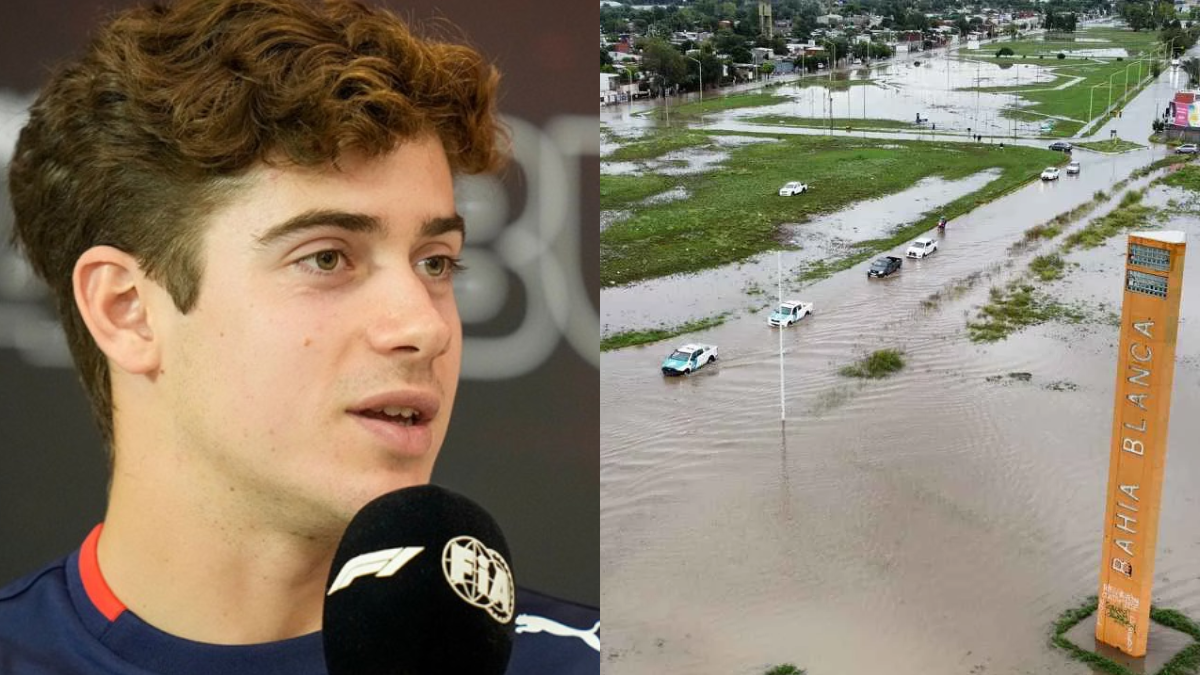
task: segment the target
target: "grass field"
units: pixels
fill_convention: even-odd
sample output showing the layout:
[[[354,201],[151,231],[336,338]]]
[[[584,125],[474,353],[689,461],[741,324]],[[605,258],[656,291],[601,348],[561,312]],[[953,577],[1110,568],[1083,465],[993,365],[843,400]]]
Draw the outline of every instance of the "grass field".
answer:
[[[938,211],[895,231],[890,237],[866,242],[841,259],[831,260],[805,274],[809,280],[848,267],[933,225],[938,212],[952,219],[1035,178],[1044,166],[1065,163],[1066,156],[1042,149],[909,141],[891,141],[883,145],[878,140],[812,136],[785,136],[772,143],[759,143],[731,149],[724,167],[703,175],[672,177],[672,183],[688,189],[689,199],[633,209],[633,216],[601,232],[601,280],[605,286],[622,285],[645,279],[720,266],[780,247],[776,239],[783,224],[804,222],[818,214],[839,210],[856,202],[902,191],[928,175],[957,180],[987,169],[998,169],[1001,175],[976,192],[936,207]],[[779,198],[777,188],[789,180],[803,180],[811,186],[809,192],[794,198]]]
[[[773,93],[758,92],[706,97],[703,102],[697,101],[670,107],[669,114],[673,116],[697,116],[704,114],[739,108],[767,106],[787,101],[788,98]],[[654,110],[639,114],[645,116],[659,116],[665,113],[660,107]]]
[[[646,198],[665,191],[674,185],[674,181],[667,177],[651,174],[643,176],[605,175],[600,175],[600,205],[602,209],[613,209],[633,204]]]
[[[1005,117],[1028,121],[1035,118],[1030,113],[1066,117],[1078,121],[1058,120],[1053,130],[1045,136],[1064,137],[1074,135],[1088,120],[1099,117],[1109,104],[1134,95],[1152,74],[1152,56],[1156,49],[1161,53],[1155,32],[1122,30],[1105,28],[1081,31],[1080,38],[1101,39],[1105,42],[1044,42],[1028,39],[989,45],[995,49],[963,53],[979,55],[984,61],[1000,64],[1032,63],[1053,70],[1055,80],[1023,84],[1018,87],[990,87],[980,89],[987,92],[1018,93],[1033,105],[1020,110],[1016,109],[1005,111]],[[1130,56],[1120,59],[1073,56],[1071,50],[1123,48]],[[1017,55],[1012,57],[996,58],[994,53],[1002,47],[1010,47]],[[1060,90],[1053,88],[1078,77],[1085,79]],[[1053,56],[1061,51],[1068,57],[1061,60]]]
[[[629,161],[653,159],[675,150],[692,147],[710,146],[712,142],[708,135],[702,132],[683,128],[659,128],[648,132],[642,137],[624,145],[604,158],[608,161]]]

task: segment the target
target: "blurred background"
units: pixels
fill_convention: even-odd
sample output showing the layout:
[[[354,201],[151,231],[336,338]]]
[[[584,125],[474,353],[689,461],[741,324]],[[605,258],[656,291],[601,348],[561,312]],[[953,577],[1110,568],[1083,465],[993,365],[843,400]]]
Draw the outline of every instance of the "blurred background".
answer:
[[[501,178],[464,178],[457,187],[459,207],[468,224],[467,271],[457,289],[466,338],[463,374],[447,444],[442,450],[433,481],[472,497],[494,514],[508,536],[518,583],[559,597],[599,606],[598,489],[598,131],[592,87],[598,6],[543,0],[497,4],[458,0],[371,0],[413,21],[448,20],[477,48],[492,59],[503,73],[501,107],[514,136],[516,162]],[[89,530],[103,518],[107,470],[103,450],[46,293],[7,242],[13,219],[5,180],[0,187],[0,537],[0,586],[78,547]],[[29,104],[54,64],[78,53],[97,24],[115,9],[136,4],[131,0],[42,0],[6,3],[0,11],[0,166],[6,170]]]

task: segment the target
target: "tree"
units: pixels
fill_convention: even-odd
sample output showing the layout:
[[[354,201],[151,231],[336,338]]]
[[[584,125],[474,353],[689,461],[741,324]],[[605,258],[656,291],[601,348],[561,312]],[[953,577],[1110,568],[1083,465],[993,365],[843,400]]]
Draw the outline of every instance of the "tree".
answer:
[[[1133,31],[1139,31],[1143,29],[1152,27],[1152,19],[1150,10],[1144,4],[1138,3],[1127,3],[1122,10],[1122,17]]]
[[[1016,40],[1019,34],[1019,30],[1017,24],[1014,22],[1010,22],[1005,28],[1005,34],[1009,36],[1011,40]]]
[[[643,69],[654,73],[660,77],[663,85],[669,87],[684,82],[687,75],[687,62],[683,55],[669,43],[657,38],[648,38],[640,41],[639,45],[642,51],[642,63]]]
[[[775,63],[768,61],[759,65],[759,72],[765,75],[769,75],[774,72],[775,68]]]
[[[1000,58],[1014,55],[1014,51],[1010,48],[1006,46],[999,49],[996,53],[996,57]]]
[[[601,66],[612,66],[613,60],[607,49],[601,46],[600,51],[600,62]]]

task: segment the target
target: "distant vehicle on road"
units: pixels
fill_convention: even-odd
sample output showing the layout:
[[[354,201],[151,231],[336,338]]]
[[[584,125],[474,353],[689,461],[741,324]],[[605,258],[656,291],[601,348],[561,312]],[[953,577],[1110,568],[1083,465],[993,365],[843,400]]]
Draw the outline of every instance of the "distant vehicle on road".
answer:
[[[1048,149],[1055,151],[1059,151],[1069,153],[1072,151],[1072,146],[1069,142],[1061,141],[1057,141],[1050,144]]]
[[[1060,172],[1057,167],[1046,167],[1041,174],[1040,178],[1044,181],[1057,180]]]
[[[689,343],[679,347],[666,358],[662,365],[662,371],[664,375],[684,375],[689,374],[708,364],[717,361],[717,347],[713,345],[697,344]]]
[[[938,250],[938,244],[935,239],[927,237],[923,237],[915,240],[906,251],[906,257],[911,258],[924,258]]]
[[[1080,163],[1077,161],[1071,161],[1067,166],[1066,171],[1067,175],[1076,175],[1080,173]]]
[[[903,262],[901,258],[894,256],[887,256],[878,259],[873,262],[867,273],[868,278],[875,277],[882,277],[887,276],[900,270]]]
[[[797,181],[793,181],[785,184],[778,192],[779,196],[791,196],[800,194],[807,191],[807,184]]]
[[[796,300],[788,300],[781,303],[772,313],[768,319],[768,325],[774,327],[787,327],[797,322],[801,319],[813,313],[813,304],[810,302],[803,302]]]
[[[1171,59],[1171,63],[1172,67],[1178,67],[1180,64],[1180,60],[1177,58]]]
[[[1174,151],[1179,154],[1197,154],[1198,150],[1200,150],[1196,144],[1182,144]]]

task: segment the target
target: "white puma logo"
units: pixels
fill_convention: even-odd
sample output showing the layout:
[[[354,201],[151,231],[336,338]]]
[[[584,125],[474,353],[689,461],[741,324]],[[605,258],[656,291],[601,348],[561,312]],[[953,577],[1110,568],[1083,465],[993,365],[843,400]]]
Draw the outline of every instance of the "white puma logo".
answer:
[[[590,630],[577,629],[542,616],[522,614],[516,617],[516,633],[531,633],[544,632],[563,637],[577,637],[598,653],[600,650],[600,641],[597,634],[600,626],[599,620]]]

